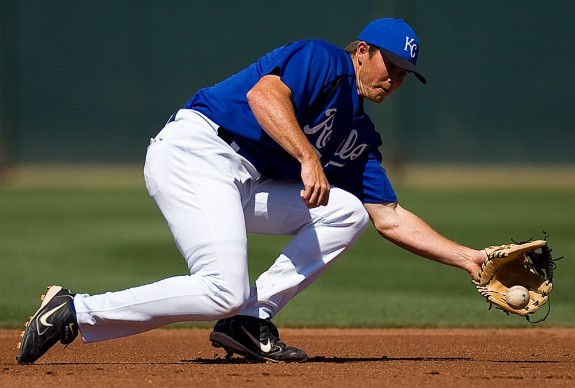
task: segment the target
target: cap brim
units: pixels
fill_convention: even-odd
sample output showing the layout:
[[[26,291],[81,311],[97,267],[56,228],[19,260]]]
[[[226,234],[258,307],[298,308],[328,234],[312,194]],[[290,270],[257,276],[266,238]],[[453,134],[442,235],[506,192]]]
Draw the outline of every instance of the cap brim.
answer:
[[[424,84],[428,83],[423,75],[422,75],[414,64],[408,60],[390,51],[380,47],[378,47],[382,54],[387,59],[393,64],[405,70],[414,74],[418,79],[418,80]]]

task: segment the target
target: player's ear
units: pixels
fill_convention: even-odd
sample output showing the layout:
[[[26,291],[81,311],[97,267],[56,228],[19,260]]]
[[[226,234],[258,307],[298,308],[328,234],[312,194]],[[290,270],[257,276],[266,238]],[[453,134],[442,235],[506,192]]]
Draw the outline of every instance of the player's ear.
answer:
[[[357,47],[356,54],[358,61],[360,64],[364,61],[369,54],[369,46],[366,42],[360,41]]]

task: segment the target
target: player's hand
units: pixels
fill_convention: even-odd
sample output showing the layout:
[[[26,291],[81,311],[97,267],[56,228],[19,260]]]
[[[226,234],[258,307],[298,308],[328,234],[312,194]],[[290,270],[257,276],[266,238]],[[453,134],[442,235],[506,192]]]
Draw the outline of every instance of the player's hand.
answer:
[[[318,160],[317,161],[302,164],[301,176],[304,187],[300,192],[300,196],[308,208],[312,208],[324,205],[327,205],[329,198],[330,185]]]
[[[474,256],[470,257],[464,268],[475,282],[479,279],[479,274],[481,270],[483,264],[487,258],[487,254],[486,254],[485,250],[479,250]]]

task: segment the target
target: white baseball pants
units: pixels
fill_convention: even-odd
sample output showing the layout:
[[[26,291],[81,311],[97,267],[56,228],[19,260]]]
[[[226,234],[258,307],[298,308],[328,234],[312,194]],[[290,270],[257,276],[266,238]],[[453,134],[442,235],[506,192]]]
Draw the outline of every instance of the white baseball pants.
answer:
[[[144,171],[147,189],[165,218],[179,250],[187,262],[190,275],[170,277],[151,284],[99,295],[77,294],[74,303],[81,334],[84,342],[94,342],[136,334],[175,322],[215,320],[238,314],[271,318],[295,296],[313,282],[366,228],[368,217],[363,205],[355,196],[336,188],[331,189],[328,205],[308,210],[299,196],[301,181],[274,181],[261,176],[251,163],[237,153],[217,135],[218,126],[199,113],[189,110],[180,110],[173,122],[168,123],[152,141],[148,149]],[[263,273],[250,288],[248,274],[247,233],[295,235],[269,269]]]

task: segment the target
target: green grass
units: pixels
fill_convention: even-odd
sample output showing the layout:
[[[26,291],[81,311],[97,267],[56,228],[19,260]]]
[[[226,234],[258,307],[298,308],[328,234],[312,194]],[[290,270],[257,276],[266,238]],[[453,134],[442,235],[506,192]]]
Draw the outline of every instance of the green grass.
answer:
[[[95,183],[79,185],[32,185],[4,184],[0,189],[0,327],[18,327],[38,306],[38,298],[46,285],[57,283],[81,292],[96,293],[135,286],[187,271],[159,212],[148,197],[142,184],[109,185]],[[276,318],[277,323],[286,326],[422,327],[531,326],[524,319],[494,310],[488,311],[488,304],[477,294],[466,273],[412,255],[383,240],[371,227],[348,252],[314,284],[293,300]],[[509,188],[474,189],[404,184],[396,187],[403,206],[417,213],[440,232],[457,241],[477,248],[517,240],[542,237],[542,230],[548,231],[555,256],[566,256],[558,264],[552,297],[552,311],[544,326],[575,326],[575,314],[572,301],[575,290],[572,279],[575,274],[575,187],[535,188],[523,191]],[[253,279],[272,262],[288,239],[284,237],[252,236],[250,240],[250,273]]]

